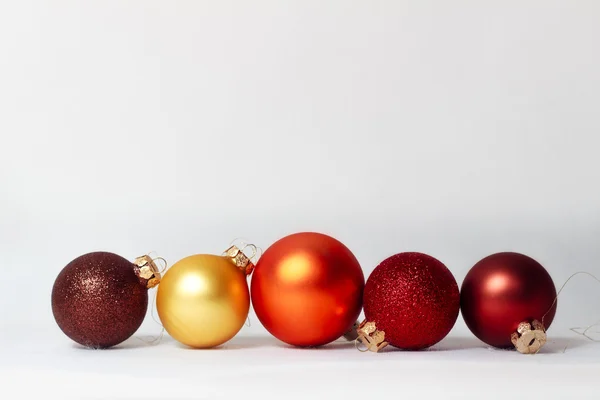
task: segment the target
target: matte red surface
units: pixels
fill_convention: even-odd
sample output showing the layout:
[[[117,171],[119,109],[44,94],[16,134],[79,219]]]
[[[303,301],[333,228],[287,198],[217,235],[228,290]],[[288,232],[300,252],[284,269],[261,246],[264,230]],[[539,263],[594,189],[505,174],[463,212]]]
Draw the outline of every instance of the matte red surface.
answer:
[[[517,328],[519,323],[536,319],[543,323],[547,329],[552,322],[556,311],[556,303],[552,305],[556,295],[556,290],[553,282],[547,271],[535,260],[527,256],[517,253],[506,252],[492,255],[481,260],[468,272],[461,289],[461,312],[467,325],[474,335],[484,342],[492,346],[502,348],[512,347],[510,336]]]
[[[107,348],[122,342],[134,334],[141,324],[145,316],[148,303],[147,289],[141,284],[134,271],[133,263],[118,255],[106,252],[96,252],[83,255],[70,262],[59,274],[54,284],[52,292],[52,308],[55,319],[61,330],[70,338],[81,345],[94,348]]]
[[[348,248],[334,238],[318,233],[307,232],[290,235],[281,239],[268,248],[258,262],[254,271],[251,284],[251,296],[254,309],[260,321],[271,334],[289,344],[297,346],[317,346],[326,344],[337,339],[350,329],[360,314],[364,284],[364,276],[358,261]]]
[[[385,331],[385,340],[393,346],[407,350],[417,350],[429,347],[443,339],[450,331],[456,322],[459,311],[459,293],[456,281],[451,272],[438,260],[425,254],[413,252],[414,253],[400,253],[388,258],[375,268],[366,283],[364,297],[364,309],[366,320],[375,322],[377,329]]]

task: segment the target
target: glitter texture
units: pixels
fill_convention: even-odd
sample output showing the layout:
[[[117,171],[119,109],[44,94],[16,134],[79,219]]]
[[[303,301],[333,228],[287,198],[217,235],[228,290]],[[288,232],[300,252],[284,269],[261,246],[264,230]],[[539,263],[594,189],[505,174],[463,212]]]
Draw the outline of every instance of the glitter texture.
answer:
[[[118,255],[106,252],[94,252],[78,257],[67,265],[58,276],[52,289],[52,309],[57,324],[66,335],[79,344],[93,348],[107,348],[122,342],[134,334],[141,324],[145,316],[148,303],[147,289],[140,282],[134,271],[133,263]]]
[[[386,259],[373,271],[366,283],[364,297],[364,309],[366,320],[375,322],[378,330],[385,332],[385,340],[395,347],[407,350],[416,350],[426,348],[440,341],[450,332],[458,317],[460,302],[458,286],[452,274],[441,262],[430,256],[420,253],[400,253]]]

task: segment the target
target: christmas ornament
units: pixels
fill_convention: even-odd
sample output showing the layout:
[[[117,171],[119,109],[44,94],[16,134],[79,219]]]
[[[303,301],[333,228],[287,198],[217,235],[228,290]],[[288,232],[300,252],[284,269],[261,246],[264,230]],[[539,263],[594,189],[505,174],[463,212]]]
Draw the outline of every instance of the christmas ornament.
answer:
[[[546,341],[545,330],[550,326],[556,311],[556,289],[548,272],[534,259],[519,253],[506,252],[492,255],[481,260],[468,272],[461,289],[461,309],[464,320],[474,335],[484,342],[494,347],[503,348],[514,346],[522,353],[536,353]]]
[[[360,313],[364,281],[364,275],[357,260],[350,250],[336,239],[320,233],[305,232],[289,235],[279,240],[266,250],[258,262],[251,283],[251,291],[253,306],[258,318],[268,331],[282,341],[295,346],[320,346],[336,340],[350,330]]]
[[[367,280],[364,295],[364,305],[365,321],[358,327],[359,340],[368,350],[378,351],[385,347],[388,343],[396,347],[407,350],[417,350],[429,347],[440,341],[450,332],[458,317],[460,297],[456,280],[448,269],[438,260],[425,254],[413,252],[397,254],[388,258],[376,267]]]
[[[249,257],[238,246],[232,246],[222,256],[206,254],[194,255],[183,259],[176,263],[165,273],[157,294],[157,309],[159,317],[166,331],[176,340],[188,346],[196,348],[208,348],[220,345],[231,339],[240,330],[248,316],[250,301],[249,291],[246,276],[252,272],[254,266]]]
[[[138,257],[133,263],[118,255],[107,252],[93,252],[79,257],[70,262],[59,274],[52,288],[52,308],[55,319],[59,327],[69,338],[82,345],[93,348],[106,348],[119,344],[134,334],[141,324],[145,316],[148,302],[148,289],[157,285],[160,280],[160,273],[153,259],[148,256]]]

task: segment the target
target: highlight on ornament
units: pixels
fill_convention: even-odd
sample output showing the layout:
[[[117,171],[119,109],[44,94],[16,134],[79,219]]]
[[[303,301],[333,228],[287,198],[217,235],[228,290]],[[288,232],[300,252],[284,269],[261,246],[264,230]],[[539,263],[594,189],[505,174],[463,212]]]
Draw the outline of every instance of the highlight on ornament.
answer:
[[[123,342],[134,334],[143,322],[148,306],[148,290],[159,284],[161,279],[161,272],[155,262],[161,260],[165,262],[162,258],[152,258],[148,255],[138,257],[132,262],[116,254],[108,252],[92,252],[76,258],[63,268],[54,282],[51,298],[53,315],[60,329],[72,340],[84,346],[98,349],[111,347]]]
[[[239,332],[248,316],[250,304],[250,296],[246,277],[251,274],[254,268],[253,258],[257,255],[257,248],[253,245],[236,246],[232,245],[222,255],[208,254],[198,254],[187,257],[177,262],[165,273],[157,294],[157,311],[163,327],[176,341],[193,348],[212,348],[227,342]],[[250,251],[251,255],[244,252]]]
[[[300,232],[283,237],[270,246],[258,261],[251,280],[251,296],[254,309],[258,318],[266,329],[278,339],[292,346],[305,347],[321,346],[343,337],[352,341],[356,336],[356,321],[361,311],[364,285],[364,274],[356,257],[346,246],[336,239],[325,234],[313,232]]]
[[[483,259],[473,266],[466,276],[461,289],[461,312],[468,327],[476,337],[491,346],[499,348],[514,348],[521,353],[532,354],[539,352],[546,342],[546,332],[554,319],[557,303],[557,292],[552,279],[544,267],[532,258],[519,253],[504,252],[491,255]]]

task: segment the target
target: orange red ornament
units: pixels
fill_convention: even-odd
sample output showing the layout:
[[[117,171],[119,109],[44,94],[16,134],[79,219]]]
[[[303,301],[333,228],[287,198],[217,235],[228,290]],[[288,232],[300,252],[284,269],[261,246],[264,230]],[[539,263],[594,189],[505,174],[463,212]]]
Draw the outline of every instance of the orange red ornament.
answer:
[[[272,335],[291,345],[304,347],[324,345],[339,338],[353,326],[361,311],[364,285],[364,275],[357,259],[345,245],[330,236],[312,232],[304,232],[290,235],[279,240],[266,250],[256,265],[251,282],[251,296],[253,306],[259,320]]]

